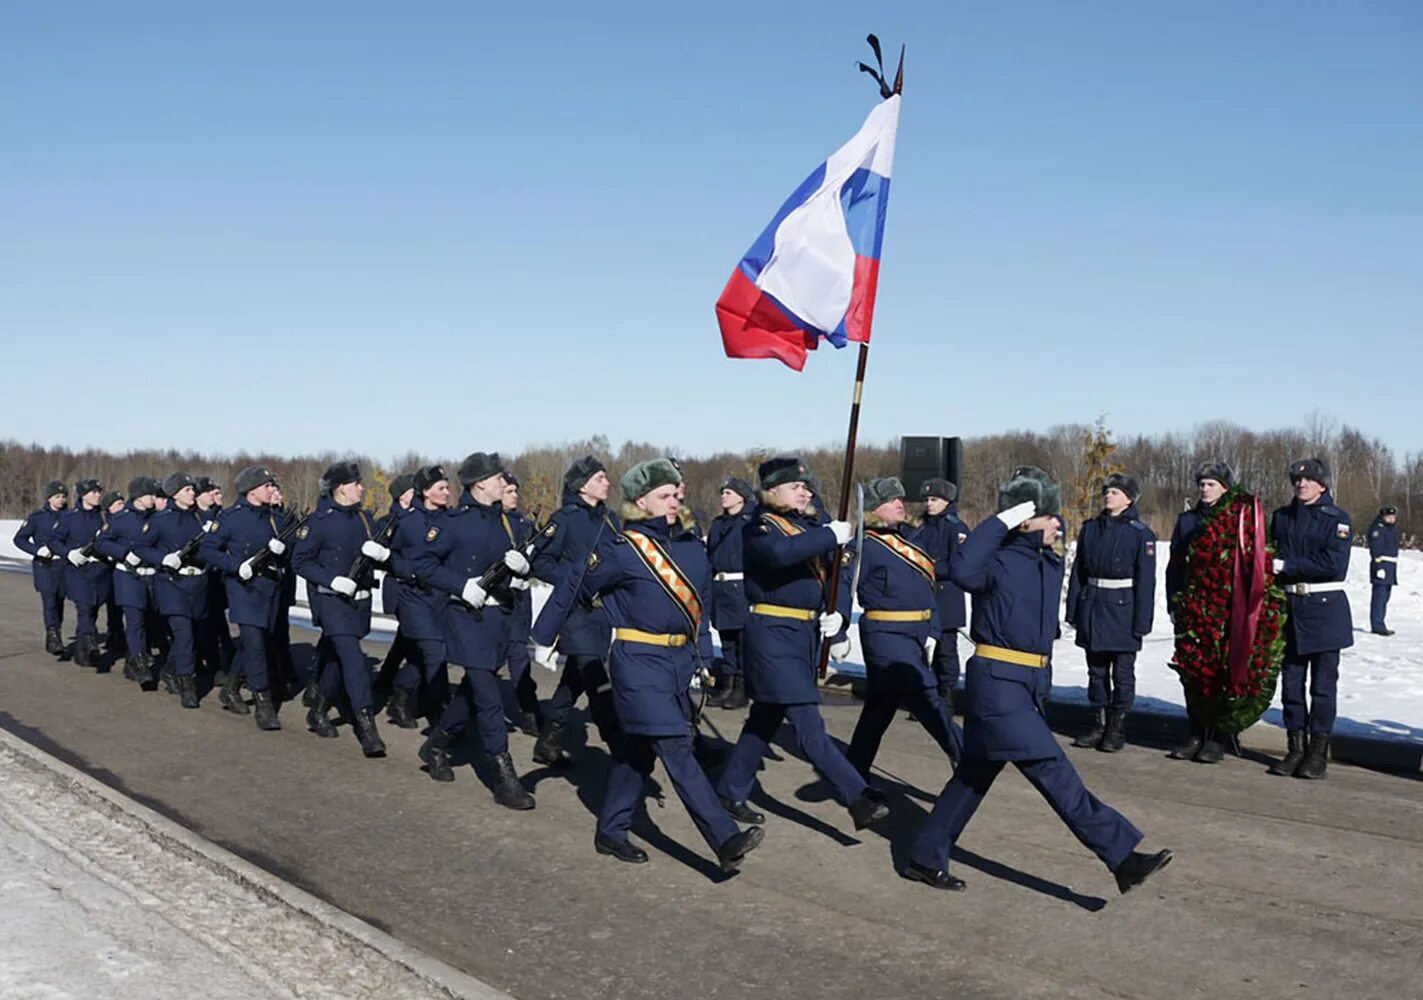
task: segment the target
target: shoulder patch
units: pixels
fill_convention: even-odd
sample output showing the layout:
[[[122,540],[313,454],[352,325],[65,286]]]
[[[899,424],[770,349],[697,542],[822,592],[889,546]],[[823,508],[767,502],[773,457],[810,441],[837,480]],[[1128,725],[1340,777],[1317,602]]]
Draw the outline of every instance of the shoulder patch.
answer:
[[[432,542],[438,537],[439,531],[439,527],[431,526],[428,530],[425,537],[427,542]]]
[[[1339,538],[1348,539],[1350,536],[1350,527],[1348,523],[1340,521],[1336,526],[1336,532]]]
[[[299,539],[306,539],[310,533],[310,526],[305,524],[296,530],[296,537]]]
[[[1145,548],[1146,554],[1153,557],[1155,553],[1155,541],[1146,541]]]

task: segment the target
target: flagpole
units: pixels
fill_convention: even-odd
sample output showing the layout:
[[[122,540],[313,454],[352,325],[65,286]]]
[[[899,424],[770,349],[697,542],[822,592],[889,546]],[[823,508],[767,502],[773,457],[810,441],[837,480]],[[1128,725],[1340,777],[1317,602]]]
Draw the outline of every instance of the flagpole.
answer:
[[[845,451],[842,466],[841,489],[837,520],[848,521],[862,397],[869,349],[869,341],[862,341],[859,349]],[[839,545],[835,550],[833,564],[830,569],[827,593],[827,612],[835,612],[838,600],[844,547]],[[828,637],[821,645],[818,667],[818,678],[823,681],[827,678],[831,643]],[[903,93],[904,50],[902,46],[893,92],[895,96]],[[844,624],[847,630],[850,624],[848,617]],[[851,594],[851,609],[855,594]]]

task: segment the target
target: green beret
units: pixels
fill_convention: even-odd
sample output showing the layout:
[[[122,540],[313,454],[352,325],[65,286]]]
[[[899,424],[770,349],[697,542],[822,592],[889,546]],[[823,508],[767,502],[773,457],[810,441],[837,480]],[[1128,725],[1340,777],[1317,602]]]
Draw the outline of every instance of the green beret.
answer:
[[[620,484],[625,501],[632,502],[663,486],[681,484],[683,479],[673,462],[665,458],[657,458],[636,464],[623,475]]]

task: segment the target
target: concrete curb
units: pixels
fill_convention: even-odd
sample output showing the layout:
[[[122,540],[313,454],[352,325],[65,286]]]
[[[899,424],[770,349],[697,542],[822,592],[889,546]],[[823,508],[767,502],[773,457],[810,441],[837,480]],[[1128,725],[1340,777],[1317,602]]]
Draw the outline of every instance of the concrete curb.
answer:
[[[135,821],[167,849],[178,851],[262,896],[298,911],[332,933],[364,945],[450,997],[472,1000],[511,1000],[510,996],[412,947],[208,841],[171,820],[117,792],[96,779],[42,751],[11,733],[0,729],[0,743],[40,767],[50,771],[94,801],[99,808],[117,812]]]

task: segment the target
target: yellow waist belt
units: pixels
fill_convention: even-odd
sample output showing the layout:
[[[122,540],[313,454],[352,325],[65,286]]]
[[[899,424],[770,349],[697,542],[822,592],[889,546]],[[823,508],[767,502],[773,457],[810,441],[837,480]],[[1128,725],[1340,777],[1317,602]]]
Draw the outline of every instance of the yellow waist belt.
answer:
[[[817,619],[820,614],[819,610],[798,608],[768,604],[750,604],[749,611],[753,614],[772,617],[785,618],[806,621],[812,621]]]
[[[613,633],[613,638],[618,641],[631,642],[664,647],[680,647],[686,645],[688,638],[685,634],[667,634],[653,633],[631,628],[614,628]]]
[[[932,610],[867,610],[862,613],[863,618],[873,621],[892,622],[918,622],[931,620]]]
[[[1045,655],[1027,653],[1007,648],[984,644],[979,644],[976,648],[976,655],[983,657],[1021,666],[1037,668],[1044,668],[1048,666],[1049,657]]]

